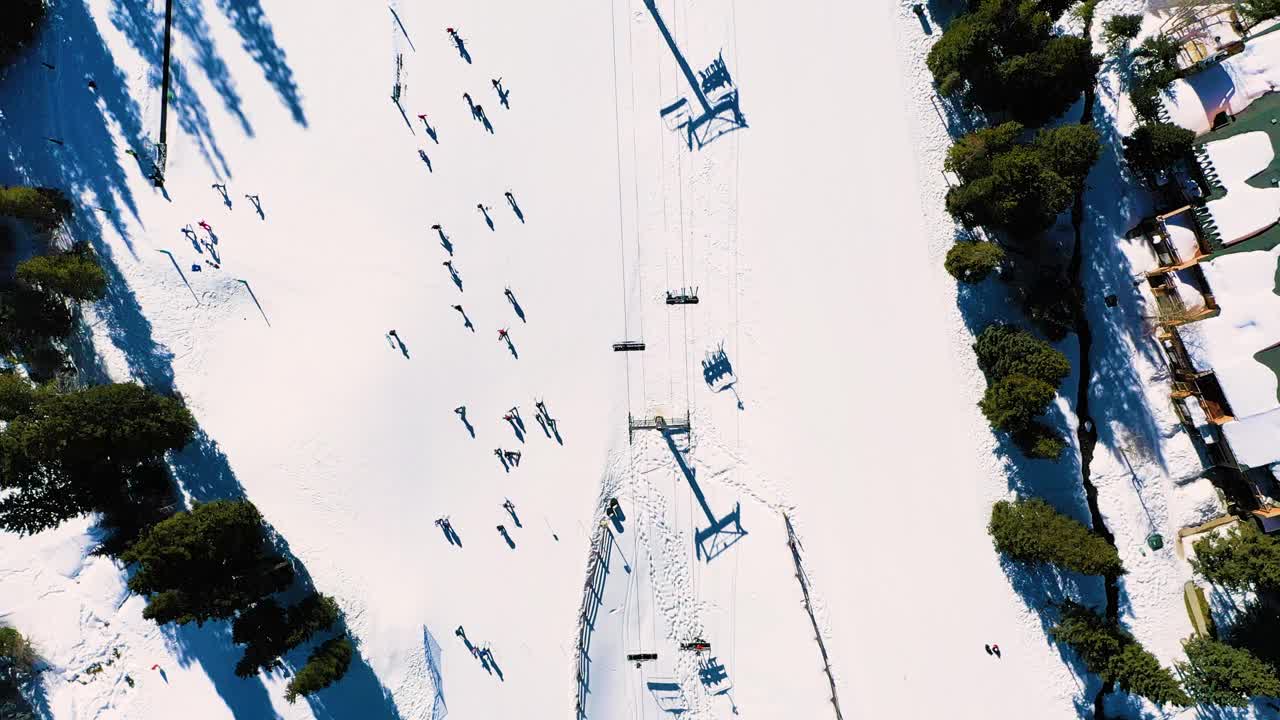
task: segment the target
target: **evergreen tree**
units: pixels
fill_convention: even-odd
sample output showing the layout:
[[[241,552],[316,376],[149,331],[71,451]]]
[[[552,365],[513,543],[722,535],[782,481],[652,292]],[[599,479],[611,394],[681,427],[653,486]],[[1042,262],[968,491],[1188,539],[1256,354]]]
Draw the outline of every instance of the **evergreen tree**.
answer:
[[[1036,417],[1045,412],[1055,395],[1054,387],[1043,381],[1015,374],[1007,376],[989,384],[983,398],[979,403],[979,407],[993,428],[1013,432],[1027,429]]]
[[[1009,325],[997,323],[988,326],[979,334],[974,345],[979,366],[989,379],[999,379],[1016,374],[1039,380],[1056,388],[1070,372],[1070,363],[1064,354],[1025,331]]]
[[[984,242],[961,241],[952,246],[947,253],[944,266],[947,272],[958,281],[970,284],[981,282],[999,267],[1004,258],[1004,252],[996,243]]]
[[[1168,169],[1191,153],[1195,135],[1193,131],[1165,122],[1140,124],[1129,137],[1122,139],[1125,158],[1134,171],[1145,178],[1152,179],[1160,172]]]
[[[74,326],[73,314],[62,299],[50,293],[27,287],[19,286],[0,292],[0,350],[7,352],[20,352],[25,355],[35,347],[52,339],[60,339],[69,336]]]
[[[43,291],[71,299],[86,301],[98,300],[104,295],[106,287],[106,276],[87,243],[78,243],[74,249],[68,252],[33,257],[19,264],[16,271],[18,279],[25,284]]]
[[[19,186],[0,187],[0,216],[8,216],[30,221],[38,228],[47,229],[61,222],[71,211],[71,203],[61,191],[52,188]],[[27,0],[17,0],[22,3]]]
[[[1189,706],[1191,701],[1169,670],[1161,666],[1156,658],[1142,647],[1130,634],[1090,609],[1071,601],[1066,601],[1059,606],[1060,618],[1049,631],[1050,636],[1057,642],[1069,645],[1079,654],[1089,670],[1097,674],[1106,682],[1115,682],[1125,691],[1145,697],[1160,705],[1171,704],[1183,707]]]
[[[1159,122],[1159,96],[1164,90],[1178,75],[1178,58],[1181,48],[1179,41],[1165,35],[1156,35],[1146,39],[1133,53],[1133,79],[1130,89],[1130,97],[1138,117],[1146,122]]]
[[[1194,543],[1195,555],[1191,562],[1194,569],[1210,582],[1240,591],[1253,590],[1268,592],[1280,590],[1280,539],[1264,534],[1252,524],[1242,523],[1233,527],[1225,535],[1212,533]]]
[[[36,656],[30,644],[17,630],[7,627],[0,627],[0,718],[7,720],[37,720],[33,709],[22,694],[22,688],[36,678],[35,666]]]
[[[299,696],[306,696],[328,687],[342,678],[350,666],[354,649],[349,639],[345,635],[327,641],[318,647],[310,656],[305,666],[297,672],[286,688],[286,700],[293,704]]]
[[[1099,61],[1091,54],[1089,41],[1083,38],[1055,35],[1053,25],[1071,3],[1059,0],[973,0],[969,11],[953,19],[931,51],[926,61],[943,95],[960,94],[989,113],[1007,113],[1014,119],[1031,126],[1040,125],[1065,111],[1092,81]]]
[[[1120,14],[1110,17],[1104,24],[1103,38],[1108,45],[1114,48],[1133,40],[1141,31],[1143,16],[1139,14]]]
[[[27,534],[51,528],[68,519],[117,504],[130,494],[133,473],[144,465],[156,462],[166,451],[183,447],[194,433],[194,418],[177,400],[161,396],[135,384],[125,383],[91,387],[66,393],[39,393],[30,411],[14,418],[0,432],[0,492],[0,529]]]
[[[1043,131],[1029,142],[1013,142],[1021,127],[1014,122],[966,135],[949,150],[946,167],[961,176],[962,182],[948,191],[946,202],[951,215],[968,227],[980,225],[1022,237],[1035,234],[1050,226],[1058,215],[1070,207],[1099,151],[1098,136],[1092,128],[1076,125]]]
[[[1280,16],[1280,0],[1241,0],[1237,6],[1243,20],[1249,25],[1255,25],[1264,20]]]
[[[1035,459],[1056,460],[1060,458],[1062,452],[1066,447],[1066,443],[1054,430],[1043,423],[1034,420],[1027,428],[1013,434],[1013,439],[1018,448],[1024,452],[1028,457]]]
[[[268,669],[287,651],[310,640],[315,633],[331,628],[338,621],[340,612],[336,603],[331,597],[312,592],[299,603],[286,610],[269,598],[238,616],[233,625],[233,642],[247,645],[243,657],[236,666],[236,675],[249,678],[261,669]]]
[[[288,562],[272,552],[260,514],[250,502],[221,500],[195,506],[191,512],[180,512],[144,532],[135,544],[122,554],[123,561],[138,566],[127,584],[132,592],[148,596],[143,616],[160,624],[172,622],[183,624],[194,621],[200,626],[207,620],[229,618],[288,586],[295,576]]]
[[[35,405],[37,389],[27,380],[14,372],[0,373],[0,420],[7,422],[30,412]]]
[[[1195,637],[1183,645],[1189,661],[1176,663],[1188,692],[1199,704],[1229,707],[1246,707],[1250,698],[1261,696],[1280,696],[1280,681],[1274,668],[1243,649],[1236,648],[1208,637]]]
[[[44,19],[46,12],[45,0],[5,0],[0,6],[0,74],[16,55],[18,51],[34,39]]]
[[[1253,601],[1247,605],[1243,611],[1237,614],[1229,628],[1224,639],[1232,646],[1246,650],[1272,667],[1280,668],[1280,613],[1263,602]]]
[[[993,506],[988,529],[998,552],[1011,560],[1030,563],[1051,563],[1064,569],[1087,575],[1117,576],[1124,572],[1116,549],[1104,539],[1082,524],[1057,512],[1045,501],[1033,498],[998,502]]]

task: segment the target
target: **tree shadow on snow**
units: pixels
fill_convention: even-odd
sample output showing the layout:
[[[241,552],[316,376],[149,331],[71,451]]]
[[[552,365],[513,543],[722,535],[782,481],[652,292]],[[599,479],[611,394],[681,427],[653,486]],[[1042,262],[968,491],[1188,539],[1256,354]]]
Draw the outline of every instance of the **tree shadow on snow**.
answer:
[[[132,255],[134,249],[123,214],[139,219],[137,207],[127,183],[127,172],[149,173],[150,161],[133,159],[114,144],[108,128],[116,125],[142,158],[151,156],[138,104],[127,94],[126,75],[115,63],[82,1],[70,0],[52,7],[48,23],[35,44],[0,79],[0,97],[4,98],[6,122],[0,125],[0,182],[51,186],[65,191],[75,207],[68,223],[73,239],[92,243],[108,277],[107,295],[94,305],[103,330],[124,358],[130,377],[161,392],[174,392],[173,353],[154,338],[152,326],[120,272],[115,254],[102,235],[107,226],[119,234]],[[233,672],[243,649],[232,643],[229,621],[162,628],[182,665],[200,664],[235,717],[276,717],[261,676],[241,680]],[[170,458],[175,482],[195,501],[243,498],[245,493],[218,444],[201,431],[189,446]],[[399,717],[395,703],[359,652],[341,682],[307,700],[318,718]],[[304,123],[292,78],[255,2],[223,2],[242,36],[300,123]],[[116,3],[111,19],[145,57],[155,57],[157,77],[161,50],[161,18],[148,13],[144,3]],[[197,96],[175,68],[173,105],[183,130],[194,135],[203,147],[219,157]],[[85,382],[107,382],[112,380],[91,341],[82,334],[70,339],[69,349]],[[212,50],[192,39],[212,82],[235,115],[240,103]],[[302,594],[313,586],[308,572],[277,535],[279,550],[293,564],[299,579],[289,594]],[[175,19],[178,27],[199,34],[205,26],[196,14],[184,14]],[[300,647],[288,656],[286,665],[301,666],[310,650]],[[49,143],[47,137],[57,137],[64,145]],[[87,88],[89,77],[95,81],[96,91]],[[198,13],[198,9],[184,8],[181,13]],[[344,622],[335,633],[347,632]]]

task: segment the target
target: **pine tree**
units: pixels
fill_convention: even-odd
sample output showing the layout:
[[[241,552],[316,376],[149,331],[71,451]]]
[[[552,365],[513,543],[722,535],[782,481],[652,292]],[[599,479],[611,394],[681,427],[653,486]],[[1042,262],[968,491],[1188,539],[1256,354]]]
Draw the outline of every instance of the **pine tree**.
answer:
[[[1269,592],[1280,590],[1280,539],[1263,533],[1251,524],[1243,523],[1233,527],[1225,534],[1209,534],[1194,543],[1195,557],[1191,560],[1193,568],[1210,582],[1235,590],[1255,590]]]
[[[1004,258],[1004,252],[997,243],[962,241],[952,246],[947,253],[944,266],[947,272],[958,281],[970,284],[980,283],[999,267]]]
[[[69,215],[72,207],[70,202],[62,192],[54,188],[18,186],[0,187],[0,216],[8,216],[32,222],[38,229],[47,229],[56,225]],[[0,20],[0,28],[5,25]],[[4,49],[0,47],[0,54]]]
[[[36,678],[35,668],[36,656],[30,644],[17,630],[7,627],[0,627],[0,718],[7,720],[37,720],[33,709],[22,693],[22,688]]]
[[[1024,375],[1015,374],[999,379],[989,385],[979,406],[993,428],[1013,432],[1025,430],[1030,426],[1035,417],[1043,413],[1048,407],[1055,395],[1054,387],[1043,381],[1028,377]]]
[[[1241,0],[1238,6],[1242,17],[1248,25],[1255,25],[1264,20],[1275,17],[1280,15],[1280,0]]]
[[[220,500],[195,506],[191,512],[180,512],[145,531],[135,544],[121,555],[123,561],[136,565],[136,572],[127,582],[131,591],[148,596],[143,616],[160,624],[172,622],[183,624],[194,621],[200,626],[207,620],[229,618],[288,586],[295,576],[288,562],[272,552],[260,514],[249,501]]]
[[[1117,550],[1101,537],[1079,522],[1059,513],[1043,500],[1033,498],[1014,501],[1000,501],[994,504],[988,529],[998,552],[1011,560],[1030,563],[1050,563],[1068,570],[1088,575],[1116,576],[1124,572]]]
[[[1177,663],[1188,692],[1200,704],[1233,707],[1245,707],[1253,696],[1280,696],[1280,681],[1274,668],[1247,651],[1207,637],[1196,637],[1183,644],[1189,661]]]
[[[1135,172],[1148,179],[1154,178],[1161,172],[1169,169],[1190,154],[1195,137],[1194,132],[1173,124],[1161,121],[1141,124],[1130,135],[1122,140],[1125,159]]]
[[[987,326],[977,337],[974,348],[980,367],[989,380],[997,380],[1013,375],[1021,375],[1038,380],[1056,388],[1070,372],[1070,364],[1065,355],[1048,344],[1025,331],[1009,325],[998,323]]]
[[[45,530],[81,514],[118,506],[130,497],[135,473],[145,466],[156,464],[166,451],[183,447],[194,434],[195,420],[178,400],[159,395],[131,382],[90,387],[66,393],[40,393],[30,411],[14,418],[0,432],[0,490],[6,491],[0,498],[0,529],[26,534]]]
[[[33,257],[19,264],[16,271],[17,278],[28,286],[66,298],[84,301],[98,300],[104,295],[106,287],[106,276],[90,247],[84,243],[78,243],[74,249],[68,252]]]
[[[1110,17],[1104,24],[1103,39],[1112,48],[1122,45],[1135,38],[1140,34],[1143,17],[1141,14],[1121,14]]]
[[[293,704],[299,696],[307,696],[328,687],[342,678],[349,668],[354,650],[350,641],[345,635],[327,641],[318,647],[310,656],[305,666],[297,672],[286,688],[286,700]]]
[[[1092,610],[1072,601],[1066,601],[1057,607],[1061,617],[1049,631],[1050,636],[1057,642],[1069,645],[1079,654],[1089,670],[1097,674],[1106,682],[1115,682],[1125,691],[1145,697],[1160,705],[1171,704],[1183,707],[1189,706],[1191,701],[1170,671],[1160,665],[1158,660],[1141,646],[1130,634]]]
[[[252,676],[262,669],[268,669],[287,651],[310,640],[314,634],[330,628],[338,621],[340,612],[333,598],[313,591],[300,602],[286,610],[268,598],[238,616],[233,625],[233,642],[247,645],[243,657],[236,666],[236,674],[242,677]]]
[[[46,7],[45,0],[5,0],[0,6],[0,74],[20,49],[30,43],[35,37],[46,15]]]

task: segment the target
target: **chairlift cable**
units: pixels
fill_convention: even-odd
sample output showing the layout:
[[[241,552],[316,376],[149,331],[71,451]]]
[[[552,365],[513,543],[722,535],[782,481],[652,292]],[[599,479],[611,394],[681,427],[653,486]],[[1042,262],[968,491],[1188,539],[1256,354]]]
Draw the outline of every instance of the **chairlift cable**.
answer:
[[[622,296],[622,308],[624,319],[624,338],[629,338],[629,319],[627,309],[627,288],[625,235],[623,219],[620,112],[617,74],[616,3],[611,3],[611,35],[615,113],[616,178],[617,182],[619,238],[620,248],[621,282],[620,289]],[[630,391],[631,387],[630,364],[629,360],[625,362],[626,382],[626,399],[629,418],[631,413],[631,404]],[[633,455],[630,459],[633,465],[634,461]]]

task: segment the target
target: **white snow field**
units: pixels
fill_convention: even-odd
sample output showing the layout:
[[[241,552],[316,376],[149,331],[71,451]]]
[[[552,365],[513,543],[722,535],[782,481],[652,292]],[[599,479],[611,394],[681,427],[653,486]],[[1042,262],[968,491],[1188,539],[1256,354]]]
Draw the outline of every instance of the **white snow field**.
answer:
[[[1038,605],[1052,593],[1040,577],[1002,568],[984,531],[991,504],[1038,473],[1049,477],[1041,492],[1083,519],[1078,467],[1008,461],[975,408],[983,385],[969,350],[971,332],[940,261],[955,232],[942,207],[941,157],[949,141],[922,60],[932,40],[905,2],[657,2],[656,8],[696,73],[723,55],[749,126],[691,150],[658,112],[692,92],[644,1],[572,2],[193,0],[176,3],[166,191],[155,191],[126,148],[148,155],[158,132],[162,1],[62,0],[31,58],[0,80],[2,180],[68,187],[80,199],[77,228],[113,268],[112,295],[85,313],[93,337],[88,372],[180,390],[205,434],[172,462],[188,498],[249,497],[320,589],[339,599],[360,654],[344,681],[295,706],[284,702],[284,674],[237,679],[227,623],[163,630],[144,620],[119,566],[87,554],[97,540],[89,518],[30,538],[0,535],[0,619],[29,635],[48,663],[44,699],[51,718],[663,718],[833,718],[836,713],[782,517],[791,517],[844,717],[1070,718],[1090,713],[1098,682],[1046,638]],[[1131,616],[1160,615],[1135,631],[1168,662],[1180,638],[1167,560],[1129,557],[1146,532],[1115,527],[1137,582],[1126,580]],[[706,561],[694,537],[708,526],[694,484],[717,520],[738,507],[743,535]],[[689,417],[692,433],[672,437],[693,483],[657,429],[628,434],[627,417]],[[1095,479],[1128,488],[1117,455],[1095,460]],[[1129,522],[1139,504],[1126,495],[1106,507],[1108,520]],[[699,305],[665,306],[665,291],[698,286]],[[1100,582],[1065,578],[1077,597],[1100,602]],[[606,500],[618,498],[622,529],[599,525]],[[536,422],[534,400],[544,400],[562,444]],[[488,669],[468,652],[456,628],[493,655]],[[398,53],[403,59],[401,110],[390,100]],[[451,545],[432,521],[448,515],[462,546]],[[463,92],[483,107],[493,133],[471,118]],[[431,224],[447,232],[459,287],[441,263],[451,258]],[[502,417],[516,405],[524,423],[523,441]],[[644,353],[612,353],[619,340],[645,341]],[[465,38],[469,64],[449,41],[447,26]],[[638,669],[624,660],[632,651],[659,655]],[[512,107],[502,109],[490,80],[501,78]],[[695,638],[712,645],[700,656],[677,648]],[[523,452],[507,472],[494,449]],[[608,539],[608,573],[591,556]],[[1163,489],[1182,472],[1156,467]],[[452,410],[465,404],[474,439]],[[513,192],[523,223],[503,197]]]

